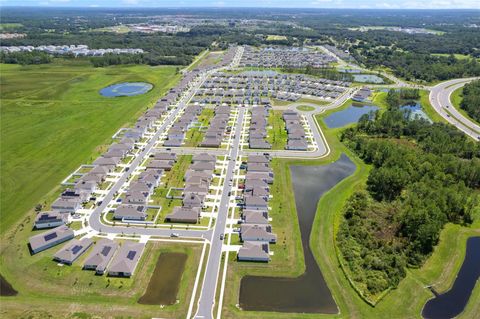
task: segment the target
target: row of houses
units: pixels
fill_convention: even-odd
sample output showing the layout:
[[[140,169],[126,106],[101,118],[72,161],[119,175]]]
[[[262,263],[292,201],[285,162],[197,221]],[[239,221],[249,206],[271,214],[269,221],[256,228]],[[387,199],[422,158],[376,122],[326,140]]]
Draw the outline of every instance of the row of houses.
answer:
[[[214,117],[209,121],[209,126],[204,135],[203,141],[201,142],[200,146],[205,147],[219,148],[220,147],[225,134],[226,130],[229,129],[228,124],[230,116],[231,110],[230,106],[216,106],[214,112]]]
[[[192,126],[196,124],[199,116],[202,113],[203,107],[199,105],[188,105],[185,109],[182,115],[178,117],[167,133],[166,139],[163,145],[166,147],[180,147],[184,142],[185,137],[187,132]]]
[[[258,106],[251,109],[251,117],[249,131],[249,148],[254,149],[271,149],[271,144],[267,140],[267,124],[269,113],[269,107]]]
[[[269,103],[269,97],[288,100],[295,100],[304,95],[312,96],[320,98],[335,98],[342,94],[351,83],[349,82],[331,80],[299,74],[283,74],[272,71],[246,71],[236,74],[221,72],[217,72],[204,82],[191,101],[203,104],[219,104],[224,103],[228,105],[234,104],[257,105],[264,105]]]
[[[167,222],[190,223],[198,223],[200,218],[200,214],[209,191],[210,184],[215,170],[216,156],[205,153],[193,155],[192,162],[184,177],[185,183],[182,196],[182,206],[176,206],[171,213],[166,216],[165,221]]]
[[[246,164],[246,174],[244,184],[240,186],[243,190],[243,208],[241,213],[240,238],[243,244],[238,253],[237,259],[241,261],[262,261],[267,262],[270,260],[269,249],[269,243],[276,243],[277,237],[272,231],[272,227],[269,220],[268,205],[270,198],[270,184],[273,184],[274,176],[273,171],[269,166],[270,158],[264,155],[250,155]]]
[[[176,155],[172,153],[156,153],[146,166],[146,170],[141,172],[136,179],[131,181],[124,195],[121,200],[122,204],[115,209],[113,217],[115,220],[130,221],[145,221],[147,217],[147,211],[150,199],[151,196],[159,185],[164,172],[171,170],[176,161]]]
[[[302,47],[273,47],[255,48],[250,46],[246,46],[240,63],[240,67],[251,67],[274,68],[301,68],[309,66],[316,68],[320,68],[328,66],[328,64],[335,62],[335,58],[322,52]]]
[[[285,122],[287,134],[287,145],[284,147],[288,150],[304,151],[308,150],[308,142],[306,138],[305,130],[303,126],[302,121],[299,114],[295,111],[291,110],[285,110],[282,115],[283,119]]]
[[[108,266],[108,276],[118,276],[129,277],[133,274],[144,249],[144,244],[126,240],[118,250],[119,245],[115,241],[108,239],[101,239],[94,247],[84,262],[83,268],[87,270],[95,270],[96,274],[103,275],[107,270]],[[37,235],[32,236],[29,241],[30,248],[33,254],[37,253],[72,239],[71,241],[54,254],[53,260],[66,265],[71,265],[92,246],[94,245],[94,241],[90,238],[74,239],[74,232],[68,227],[63,225]]]

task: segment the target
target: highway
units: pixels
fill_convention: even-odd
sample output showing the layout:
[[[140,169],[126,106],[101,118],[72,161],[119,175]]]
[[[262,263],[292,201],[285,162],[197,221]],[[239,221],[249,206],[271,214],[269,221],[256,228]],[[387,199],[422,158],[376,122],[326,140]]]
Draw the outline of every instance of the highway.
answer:
[[[453,91],[478,78],[461,78],[443,82],[431,88],[429,98],[431,104],[435,111],[447,121],[469,136],[477,140],[480,140],[480,126],[460,113],[453,105],[450,98]]]
[[[205,272],[204,279],[196,313],[194,318],[201,319],[209,319],[213,318],[213,309],[221,260],[222,253],[223,239],[220,239],[220,235],[224,233],[227,221],[230,198],[231,184],[234,175],[235,167],[239,153],[240,140],[245,108],[239,108],[239,114],[237,120],[233,144],[229,150],[229,156],[231,160],[229,160],[224,181],[219,209],[216,220],[215,227],[210,242],[210,250]]]

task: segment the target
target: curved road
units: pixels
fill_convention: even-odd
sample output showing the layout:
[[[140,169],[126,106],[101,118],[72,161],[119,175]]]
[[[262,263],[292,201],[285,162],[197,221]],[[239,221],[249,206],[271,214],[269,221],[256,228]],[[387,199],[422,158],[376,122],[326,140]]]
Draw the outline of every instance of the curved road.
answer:
[[[429,98],[431,104],[435,111],[447,121],[469,136],[476,140],[480,140],[480,126],[460,113],[453,105],[450,98],[452,93],[457,89],[474,80],[480,78],[476,78],[466,78],[456,79],[444,82],[441,83],[431,88]]]

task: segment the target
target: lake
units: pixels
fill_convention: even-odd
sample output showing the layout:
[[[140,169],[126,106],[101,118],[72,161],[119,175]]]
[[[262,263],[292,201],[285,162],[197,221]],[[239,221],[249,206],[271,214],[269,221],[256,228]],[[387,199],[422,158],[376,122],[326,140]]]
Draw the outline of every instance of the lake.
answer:
[[[355,164],[343,153],[339,160],[328,165],[316,166],[294,166],[290,167],[303,249],[306,269],[304,274],[296,278],[273,277],[263,276],[243,276],[240,285],[240,295],[239,299],[240,307],[244,310],[285,312],[294,313],[324,313],[333,314],[338,313],[338,308],[326,283],[319,267],[315,260],[309,244],[309,240],[313,222],[316,214],[318,201],[322,195],[355,171]],[[270,247],[275,252],[275,244]]]
[[[176,303],[180,283],[188,256],[183,253],[161,253],[157,261],[157,263],[145,293],[138,301],[140,304],[157,305],[171,305]]]
[[[376,106],[370,106],[366,105],[362,106],[357,106],[351,105],[345,109],[340,111],[335,112],[331,114],[323,119],[328,128],[337,128],[342,127],[348,124],[357,123],[361,116],[380,109]]]
[[[470,237],[467,241],[466,253],[465,258],[455,281],[451,289],[444,293],[436,296],[428,301],[423,308],[422,314],[423,318],[436,319],[453,318],[460,314],[464,309],[467,304],[471,294],[480,275],[480,237]]]
[[[418,118],[424,119],[430,122],[432,122],[431,120],[423,110],[420,104],[418,103],[411,105],[405,105],[399,108],[402,110],[406,112],[409,112],[409,119],[413,119]]]
[[[384,83],[384,79],[374,74],[353,74],[354,81],[356,82],[365,83],[369,83],[380,84]]]
[[[152,89],[153,85],[149,83],[143,82],[123,82],[125,83],[120,83],[109,86],[104,88],[99,91],[102,96],[109,97],[132,96],[143,94],[146,93]]]

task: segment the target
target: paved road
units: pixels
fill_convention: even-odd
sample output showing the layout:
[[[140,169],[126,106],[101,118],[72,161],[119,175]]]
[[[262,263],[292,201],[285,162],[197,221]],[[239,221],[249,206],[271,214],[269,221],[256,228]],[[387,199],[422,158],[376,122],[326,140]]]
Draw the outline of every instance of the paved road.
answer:
[[[229,155],[231,159],[228,163],[225,179],[223,187],[219,209],[210,243],[211,243],[209,255],[207,262],[202,289],[198,304],[197,312],[194,317],[199,319],[203,318],[208,319],[213,318],[213,309],[221,260],[222,252],[223,240],[220,239],[220,235],[224,234],[227,220],[230,197],[231,185],[230,180],[233,180],[236,162],[239,154],[240,138],[241,134],[245,108],[239,108],[239,114],[237,120],[233,144],[229,151]]]
[[[475,139],[480,140],[480,126],[464,116],[452,105],[450,98],[452,92],[475,79],[480,79],[478,78],[465,78],[463,79],[456,79],[444,82],[441,83],[431,88],[430,95],[430,102],[437,113],[450,123],[466,134]]]

